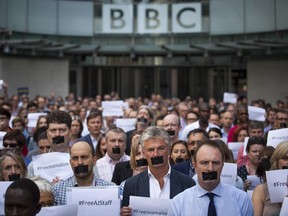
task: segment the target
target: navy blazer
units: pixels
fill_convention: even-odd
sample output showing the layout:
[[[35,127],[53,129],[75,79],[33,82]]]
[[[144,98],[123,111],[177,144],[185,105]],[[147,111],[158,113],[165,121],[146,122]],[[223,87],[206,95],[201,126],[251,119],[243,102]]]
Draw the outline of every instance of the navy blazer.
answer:
[[[117,183],[115,184],[120,185],[122,181],[123,181],[133,176],[133,170],[132,170],[130,165],[130,161],[126,161],[124,162],[120,162],[115,165],[115,168],[113,173],[112,182]]]
[[[126,180],[123,193],[122,207],[125,206],[129,206],[130,195],[131,196],[132,196],[150,197],[149,186],[149,182],[148,171],[146,170],[137,175],[130,178]],[[171,169],[170,182],[170,199],[173,199],[172,198],[186,189],[191,187],[195,185],[195,181],[188,176],[187,176],[175,170]]]
[[[190,161],[183,161],[185,162],[178,163],[173,165],[172,168],[173,169],[178,171],[184,174],[189,176],[190,169],[191,165],[190,166]]]
[[[93,146],[94,146],[93,143],[92,138],[91,140],[90,132],[89,134],[78,139],[77,139],[76,143],[78,141],[83,141],[87,142]]]

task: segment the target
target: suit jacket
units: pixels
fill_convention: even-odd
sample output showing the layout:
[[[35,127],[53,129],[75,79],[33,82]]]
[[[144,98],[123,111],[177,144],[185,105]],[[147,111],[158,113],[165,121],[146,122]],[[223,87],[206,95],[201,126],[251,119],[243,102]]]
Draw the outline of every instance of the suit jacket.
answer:
[[[133,169],[132,171],[130,164],[130,161],[126,161],[124,162],[120,162],[115,165],[115,168],[113,173],[112,182],[117,183],[115,184],[120,185],[122,181],[123,181],[131,177],[132,177],[133,173]]]
[[[172,169],[176,170],[184,174],[189,176],[190,167],[191,165],[190,166],[190,161],[183,161],[185,162],[178,163],[172,166]]]
[[[123,194],[122,207],[125,206],[129,206],[130,195],[131,196],[132,196],[150,197],[149,186],[149,182],[148,171],[146,170],[137,175],[130,178],[125,182],[124,190]],[[170,199],[173,199],[172,198],[186,189],[191,187],[195,185],[195,184],[194,180],[187,176],[175,170],[171,169],[170,182]]]
[[[91,138],[90,133],[88,134],[87,135],[82,137],[76,140],[79,141],[83,141],[87,142],[93,146],[93,142]]]

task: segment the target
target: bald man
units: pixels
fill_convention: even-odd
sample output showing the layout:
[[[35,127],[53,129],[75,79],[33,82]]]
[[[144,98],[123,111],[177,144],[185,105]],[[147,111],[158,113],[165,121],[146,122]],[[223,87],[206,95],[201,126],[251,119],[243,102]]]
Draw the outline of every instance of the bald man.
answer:
[[[172,141],[172,143],[178,140],[179,138],[179,133],[181,129],[180,119],[177,115],[173,114],[168,114],[170,115],[165,116],[163,120],[163,127],[168,133]]]

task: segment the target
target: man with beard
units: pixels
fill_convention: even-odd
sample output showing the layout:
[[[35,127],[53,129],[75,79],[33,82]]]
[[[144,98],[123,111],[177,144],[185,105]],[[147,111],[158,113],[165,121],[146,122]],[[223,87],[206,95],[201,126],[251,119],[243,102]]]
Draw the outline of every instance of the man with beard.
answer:
[[[177,115],[173,114],[168,114],[170,115],[165,116],[163,120],[163,127],[168,133],[169,134],[172,141],[172,143],[178,140],[179,140],[179,131],[181,130],[180,119]]]
[[[186,189],[195,185],[195,182],[190,178],[175,170],[171,170],[169,163],[169,156],[171,145],[171,140],[169,135],[163,128],[151,126],[146,129],[141,136],[140,140],[141,146],[142,144],[144,154],[148,162],[148,170],[144,171],[139,174],[128,179],[125,183],[123,194],[122,207],[121,212],[121,216],[128,216],[132,214],[132,209],[129,205],[130,200],[130,196],[136,196],[167,199],[172,198]]]
[[[131,145],[131,136],[135,130],[141,130],[143,131],[152,124],[153,118],[153,113],[149,107],[144,105],[138,108],[136,117],[137,119],[136,125],[136,129],[134,130],[129,131],[126,133],[127,139],[127,141],[125,153],[128,155],[130,155]]]
[[[219,144],[212,140],[208,140],[199,144],[196,149],[193,158],[193,164],[197,173],[198,183],[196,186],[187,190],[173,198],[168,214],[170,216],[175,216],[190,215],[192,210],[194,215],[205,216],[227,215],[252,216],[254,215],[253,210],[252,203],[247,193],[231,185],[221,183],[220,176],[224,165],[225,157],[224,151]]]
[[[71,146],[70,153],[70,164],[72,168],[74,175],[66,180],[62,180],[53,186],[53,193],[55,197],[55,201],[57,205],[63,205],[67,204],[66,193],[66,187],[73,187],[96,186],[111,186],[116,184],[97,178],[93,172],[93,168],[96,163],[95,151],[92,145],[84,141],[78,141]]]

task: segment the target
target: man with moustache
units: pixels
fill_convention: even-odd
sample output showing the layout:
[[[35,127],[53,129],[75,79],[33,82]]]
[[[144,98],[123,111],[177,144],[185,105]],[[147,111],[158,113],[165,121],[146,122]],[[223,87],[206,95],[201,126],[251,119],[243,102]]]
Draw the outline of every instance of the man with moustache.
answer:
[[[96,163],[95,151],[92,145],[87,142],[83,141],[78,141],[73,144],[70,150],[70,164],[74,174],[73,176],[65,180],[62,180],[53,186],[53,192],[55,199],[56,205],[63,205],[67,204],[66,193],[66,187],[82,187],[87,186],[85,187],[94,186],[111,186],[116,184],[108,182],[95,176],[93,172],[93,168]]]
[[[169,156],[171,145],[171,140],[169,135],[163,128],[151,126],[146,129],[141,136],[140,140],[140,144],[142,145],[144,154],[148,162],[148,170],[144,171],[139,174],[128,179],[125,183],[123,194],[122,207],[121,212],[121,216],[128,216],[132,214],[132,209],[133,208],[129,207],[130,196],[139,196],[144,197],[170,199],[172,198],[186,189],[191,187],[195,185],[195,182],[190,178],[175,170],[171,170],[169,163]]]
[[[172,143],[178,140],[179,140],[179,133],[181,129],[180,119],[177,115],[173,114],[168,114],[170,115],[165,116],[163,120],[163,127],[168,133],[169,134],[172,141]]]
[[[198,183],[195,187],[186,190],[173,198],[168,214],[170,216],[192,215],[191,211],[193,211],[193,215],[202,216],[230,215],[249,216],[253,216],[254,214],[251,200],[247,193],[231,185],[221,183],[220,176],[224,165],[225,155],[224,151],[214,140],[208,140],[199,144],[196,149],[193,158],[193,164],[197,173]]]
[[[97,161],[96,165],[97,171],[99,174],[100,178],[105,179],[103,180],[111,181],[112,179],[116,163],[123,162],[131,160],[129,156],[125,154],[126,144],[127,138],[124,130],[120,128],[116,127],[108,130],[106,134],[106,145],[107,151],[105,155]]]

